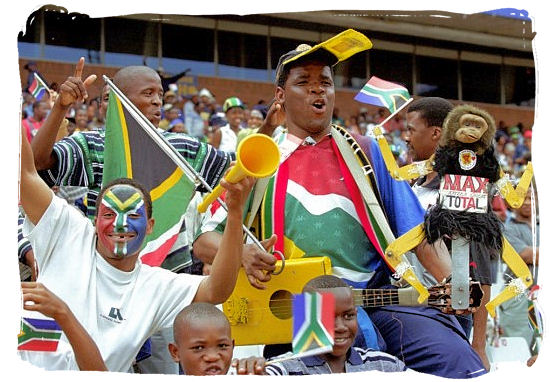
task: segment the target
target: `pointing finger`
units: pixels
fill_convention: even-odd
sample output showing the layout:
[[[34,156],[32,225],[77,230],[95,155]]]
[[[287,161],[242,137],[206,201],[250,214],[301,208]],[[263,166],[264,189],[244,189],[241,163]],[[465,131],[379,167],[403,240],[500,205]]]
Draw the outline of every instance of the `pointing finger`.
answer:
[[[78,62],[75,69],[74,77],[81,78],[84,66],[84,57],[81,57]]]

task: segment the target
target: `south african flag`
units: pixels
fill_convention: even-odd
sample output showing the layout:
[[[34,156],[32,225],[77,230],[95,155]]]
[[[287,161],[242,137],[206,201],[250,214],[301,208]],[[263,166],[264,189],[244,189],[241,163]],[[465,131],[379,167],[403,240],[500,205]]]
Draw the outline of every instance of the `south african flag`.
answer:
[[[387,81],[381,79],[377,77],[373,76],[365,85],[355,97],[354,99],[360,102],[388,108],[392,114],[397,110],[411,98],[407,89],[400,85]]]
[[[31,94],[37,101],[41,100],[44,95],[48,89],[48,88],[42,79],[35,73],[33,73],[34,77],[33,81],[29,87],[28,90]]]
[[[306,293],[295,295],[293,299],[293,342],[292,340],[293,353],[296,355],[306,356],[331,352],[334,342],[334,295],[327,293]]]
[[[56,351],[62,331],[58,324],[54,320],[48,319],[35,319],[22,317],[21,322],[21,330],[18,336],[18,350],[37,351],[48,351],[52,352]]]
[[[139,254],[142,262],[151,266],[160,266],[169,253],[180,234],[185,212],[195,190],[195,185],[183,171],[166,153],[161,147],[170,145],[162,139],[156,141],[145,131],[150,128],[144,121],[144,117],[131,108],[124,99],[111,90],[109,97],[106,119],[105,146],[105,154],[103,174],[103,185],[112,180],[123,177],[134,179],[143,185],[150,193],[153,206],[153,216],[155,223],[152,233],[146,237],[144,247]]]

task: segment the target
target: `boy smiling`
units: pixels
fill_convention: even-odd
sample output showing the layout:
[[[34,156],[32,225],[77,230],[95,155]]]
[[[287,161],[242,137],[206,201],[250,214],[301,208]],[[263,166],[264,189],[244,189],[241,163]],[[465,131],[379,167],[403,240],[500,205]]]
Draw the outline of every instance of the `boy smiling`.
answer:
[[[338,277],[330,275],[316,277],[309,281],[303,288],[303,293],[332,293],[335,299],[334,343],[332,352],[315,356],[310,356],[297,359],[286,360],[273,363],[265,367],[266,374],[273,375],[299,375],[345,373],[374,370],[389,372],[398,372],[406,370],[404,363],[392,355],[375,350],[352,347],[358,330],[357,311],[354,302],[351,288]],[[238,365],[244,367],[248,365]]]

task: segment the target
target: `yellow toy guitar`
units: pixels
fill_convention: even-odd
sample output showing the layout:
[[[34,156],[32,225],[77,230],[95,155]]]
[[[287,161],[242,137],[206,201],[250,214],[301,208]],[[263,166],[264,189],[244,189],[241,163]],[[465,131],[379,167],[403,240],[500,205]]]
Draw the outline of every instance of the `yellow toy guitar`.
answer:
[[[311,279],[320,275],[331,274],[331,266],[329,257],[288,259],[282,272],[277,275],[272,275],[272,279],[265,284],[267,288],[263,290],[256,289],[249,284],[245,271],[241,268],[233,294],[229,298],[223,305],[223,310],[230,323],[233,337],[236,345],[269,344],[287,343],[292,342],[292,295],[302,293],[303,286]],[[418,303],[418,293],[413,287],[398,289],[353,289],[355,305],[367,308],[389,305],[405,305],[409,306],[426,305],[442,309],[450,308],[450,285],[438,285],[428,289],[429,296],[423,304]],[[476,307],[480,305],[483,294],[479,283],[470,283],[470,307]]]

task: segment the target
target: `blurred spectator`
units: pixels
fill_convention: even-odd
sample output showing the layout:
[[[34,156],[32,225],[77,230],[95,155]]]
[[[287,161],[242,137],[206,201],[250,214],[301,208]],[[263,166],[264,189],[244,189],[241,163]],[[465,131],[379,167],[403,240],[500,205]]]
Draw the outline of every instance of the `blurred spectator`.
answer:
[[[164,93],[164,102],[165,106],[167,104],[175,105],[177,102],[178,101],[177,96],[175,92],[171,90],[169,90]]]
[[[528,190],[524,203],[517,209],[515,209],[512,217],[505,225],[504,233],[511,246],[515,249],[528,266],[534,278],[534,285],[537,285],[537,277],[536,266],[538,266],[539,254],[539,231],[538,215],[532,220],[531,190]],[[527,295],[523,293],[499,306],[499,320],[505,337],[523,337],[530,348],[533,352],[534,333],[529,324],[528,313],[528,302]],[[515,277],[508,267],[504,275],[506,281]],[[533,220],[536,226],[532,228]],[[534,238],[533,231],[536,233]]]
[[[249,112],[250,116],[248,119],[247,128],[243,128],[238,132],[237,137],[237,147],[242,140],[247,136],[251,134],[256,133],[263,123],[264,117],[260,110],[254,109]]]
[[[242,128],[241,124],[244,119],[244,112],[245,106],[241,100],[237,97],[229,97],[224,101],[223,109],[228,123],[217,130],[213,132],[212,138],[210,141],[211,145],[222,151],[235,151],[237,146],[237,135]]]
[[[28,89],[34,80],[34,73],[38,74],[43,81],[45,81],[44,77],[41,75],[37,68],[37,64],[33,61],[29,61],[28,63],[24,65],[24,69],[28,71],[27,78],[27,82],[24,91],[28,92]]]
[[[75,121],[75,127],[74,132],[78,132],[89,131],[88,122],[88,108],[86,105],[82,105],[76,110],[74,119]]]
[[[378,124],[384,121],[387,116],[389,115],[389,111],[388,111],[384,108],[378,108],[373,122],[376,124]]]
[[[183,109],[183,113],[185,117],[188,113],[192,113],[194,109],[195,105],[199,104],[199,98],[198,93],[192,93],[194,94],[190,94],[186,97],[187,99],[188,100],[184,102]]]
[[[40,101],[35,101],[32,107],[33,115],[29,116],[22,121],[22,125],[26,132],[28,141],[31,142],[38,129],[41,127],[50,110],[50,106],[49,101],[42,100]]]
[[[30,93],[24,92],[22,94],[23,103],[22,104],[22,114],[23,112],[22,119],[24,119],[33,115],[33,111],[32,110],[34,101],[35,101],[33,96]]]
[[[216,114],[216,102],[215,98],[211,92],[208,89],[204,88],[199,91],[199,114],[204,121],[208,121],[211,115]]]
[[[166,130],[171,126],[172,121],[181,117],[181,111],[177,108],[175,107],[171,104],[165,104],[163,108],[164,110],[164,117],[159,123],[159,128]]]
[[[190,100],[188,100],[184,106],[184,123],[188,134],[191,136],[201,140],[205,140],[205,127],[206,123],[199,114],[200,104],[198,95],[193,95]]]
[[[339,115],[339,109],[335,107],[334,107],[333,111],[332,122],[333,124],[344,127],[345,126],[345,122],[344,121]]]
[[[241,124],[241,128],[247,128],[248,126],[248,121],[250,117],[251,113],[251,110],[249,109],[247,104],[244,104],[243,117]]]
[[[357,121],[357,117],[351,115],[345,124],[347,130],[352,133],[360,135],[362,135],[361,129],[359,127]]]
[[[361,120],[366,122],[366,119],[369,114],[368,113],[368,109],[364,107],[362,107],[359,109],[358,122],[362,121]]]
[[[252,129],[256,129],[260,127],[261,127],[262,124],[264,119],[264,115],[259,110],[255,109],[254,109],[249,112],[249,116],[247,122],[247,127]]]
[[[508,210],[503,198],[498,194],[496,194],[495,196],[494,194],[491,204],[492,208],[494,212],[500,220],[504,223],[508,220]]]
[[[530,141],[529,143],[529,148],[526,144],[526,140],[531,140],[532,134],[531,130],[527,130],[523,135],[523,142],[519,142],[519,136],[517,141],[516,146],[513,157],[514,163],[519,163],[523,164],[522,160],[527,152],[530,151]]]
[[[166,130],[170,132],[181,133],[187,133],[183,120],[179,118],[174,118],[176,119],[171,120],[169,125],[167,129]]]
[[[99,109],[100,97],[96,97],[89,102],[87,106],[88,130],[97,130],[102,128],[104,124],[104,120],[100,120],[99,113]]]
[[[507,127],[505,122],[501,120],[500,120],[498,124],[497,130],[497,134],[500,130],[501,131],[505,133],[507,132],[508,127]]]
[[[202,103],[208,104],[215,101],[214,97],[210,91],[208,89],[204,88],[200,90],[198,95],[199,97],[199,101],[204,102]]]
[[[408,146],[406,141],[407,131],[404,127],[403,129],[394,131],[393,136],[393,143],[396,147],[396,151],[399,153],[397,159],[399,166],[401,166],[409,163],[408,152]]]
[[[224,112],[218,112],[214,114],[210,118],[209,122],[208,133],[207,135],[208,141],[211,141],[214,133],[216,131],[223,126],[227,124],[227,120]]]

